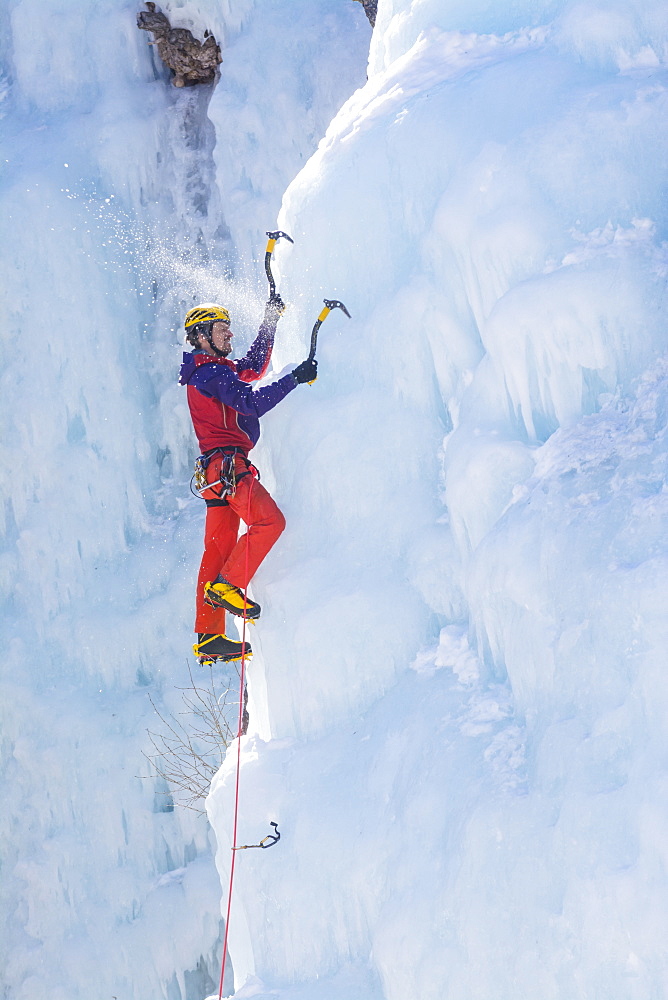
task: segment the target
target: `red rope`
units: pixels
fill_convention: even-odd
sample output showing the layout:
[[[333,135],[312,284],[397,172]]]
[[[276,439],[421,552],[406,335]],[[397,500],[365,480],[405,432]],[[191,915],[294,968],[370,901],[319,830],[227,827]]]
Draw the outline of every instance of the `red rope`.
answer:
[[[222,958],[218,1000],[222,1000],[225,969],[228,946],[228,937],[236,856],[239,802],[240,766],[240,750],[243,725],[244,692],[245,682],[245,646],[247,617],[246,600],[244,600],[244,607],[242,633],[242,652],[240,676],[239,709],[237,740],[237,751],[234,814],[232,854],[231,861]],[[253,479],[252,474],[249,483],[245,561],[245,578],[246,586],[243,596],[247,596],[249,565],[249,547],[251,524],[251,502]]]

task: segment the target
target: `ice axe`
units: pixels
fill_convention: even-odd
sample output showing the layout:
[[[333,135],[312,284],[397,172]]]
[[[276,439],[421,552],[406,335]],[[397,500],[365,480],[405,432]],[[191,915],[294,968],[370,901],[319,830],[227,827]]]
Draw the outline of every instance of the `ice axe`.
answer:
[[[310,361],[314,360],[316,349],[318,332],[322,323],[333,309],[337,308],[341,309],[348,318],[351,318],[350,314],[344,304],[337,300],[329,300],[325,299],[324,304],[325,308],[320,313],[312,330],[310,349],[308,359]]]
[[[269,238],[266,249],[265,256],[265,269],[269,284],[270,293],[270,297],[275,296],[275,282],[271,270],[271,257],[275,246],[280,238],[287,238],[292,244],[294,241],[286,232],[279,231],[265,233]]]

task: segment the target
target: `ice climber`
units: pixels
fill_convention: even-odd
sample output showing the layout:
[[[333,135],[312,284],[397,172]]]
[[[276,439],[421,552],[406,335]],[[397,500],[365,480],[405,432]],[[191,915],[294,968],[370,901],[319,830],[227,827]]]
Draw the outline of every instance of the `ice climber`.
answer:
[[[278,319],[284,307],[280,296],[274,293],[268,301],[258,334],[245,357],[236,361],[230,359],[233,337],[228,309],[208,302],[191,309],[185,317],[186,340],[195,350],[184,354],[179,383],[186,385],[189,408],[201,452],[198,460],[202,495],[207,502],[204,548],[197,584],[195,631],[199,637],[193,648],[200,661],[237,659],[252,652],[250,646],[226,636],[225,612],[255,620],[260,615],[260,607],[245,595],[250,580],[286,526],[282,512],[257,478],[257,472],[247,456],[260,436],[259,418],[275,406],[299,384],[312,382],[317,376],[317,361],[308,359],[276,381],[255,391],[251,384],[262,378],[269,367]],[[240,519],[247,524],[247,533],[238,539]]]

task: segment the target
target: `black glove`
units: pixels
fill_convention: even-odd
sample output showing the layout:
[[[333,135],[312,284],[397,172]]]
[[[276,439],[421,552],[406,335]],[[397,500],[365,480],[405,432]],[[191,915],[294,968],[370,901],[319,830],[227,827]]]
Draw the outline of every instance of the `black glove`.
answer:
[[[266,304],[265,311],[265,318],[278,318],[284,311],[286,307],[279,293],[273,293],[270,297]]]
[[[317,377],[317,361],[314,359],[307,359],[291,372],[298,384],[309,383],[315,381]]]

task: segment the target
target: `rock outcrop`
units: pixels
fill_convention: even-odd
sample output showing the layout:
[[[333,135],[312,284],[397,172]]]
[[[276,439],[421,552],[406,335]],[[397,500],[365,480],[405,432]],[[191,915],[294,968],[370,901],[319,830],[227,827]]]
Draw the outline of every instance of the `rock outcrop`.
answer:
[[[372,27],[374,27],[376,18],[377,10],[378,0],[356,0],[363,5],[365,12]]]
[[[212,83],[216,76],[218,66],[222,61],[220,49],[214,36],[206,32],[204,43],[195,38],[190,30],[181,28],[172,28],[167,16],[156,9],[156,3],[146,2],[147,11],[140,12],[137,17],[137,26],[152,33],[154,41],[150,43],[156,46],[161,60],[173,73],[173,84],[178,87]]]

